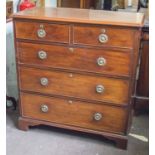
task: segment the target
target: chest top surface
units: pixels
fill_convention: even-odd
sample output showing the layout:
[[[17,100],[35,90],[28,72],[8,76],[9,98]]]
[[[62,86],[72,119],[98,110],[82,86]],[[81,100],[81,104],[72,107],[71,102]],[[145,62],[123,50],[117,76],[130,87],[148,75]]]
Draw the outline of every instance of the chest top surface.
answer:
[[[142,13],[133,13],[108,11],[98,10],[85,9],[65,8],[31,8],[33,9],[24,10],[13,15],[14,19],[31,19],[46,20],[54,22],[56,21],[65,22],[77,23],[94,24],[100,24],[124,26],[135,27],[142,27],[144,23],[144,14]]]

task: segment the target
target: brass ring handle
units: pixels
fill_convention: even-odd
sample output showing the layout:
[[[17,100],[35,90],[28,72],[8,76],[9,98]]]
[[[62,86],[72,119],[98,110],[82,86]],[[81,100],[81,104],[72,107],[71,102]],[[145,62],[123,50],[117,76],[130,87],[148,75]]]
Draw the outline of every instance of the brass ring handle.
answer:
[[[97,85],[96,88],[96,92],[101,94],[102,93],[103,93],[105,89],[103,85]]]
[[[108,36],[105,34],[100,34],[99,37],[99,42],[102,43],[106,43],[108,40]]]
[[[43,104],[42,106],[41,104],[41,110],[42,112],[47,113],[49,109],[47,105]]]
[[[39,51],[38,53],[38,57],[41,59],[46,59],[47,57],[47,53],[44,51]]]
[[[99,121],[101,120],[103,116],[102,115],[102,114],[98,112],[94,114],[94,120]]]
[[[104,66],[106,63],[106,59],[102,57],[99,57],[97,60],[98,67],[99,66]]]
[[[46,31],[43,29],[38,29],[37,34],[39,38],[44,38],[46,35]]]
[[[48,84],[48,79],[44,77],[40,79],[40,84],[43,86],[47,86]]]

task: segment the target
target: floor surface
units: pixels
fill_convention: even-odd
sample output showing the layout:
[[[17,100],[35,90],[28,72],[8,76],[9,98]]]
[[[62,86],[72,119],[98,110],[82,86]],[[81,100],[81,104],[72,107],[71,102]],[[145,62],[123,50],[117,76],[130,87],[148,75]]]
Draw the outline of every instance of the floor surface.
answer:
[[[149,143],[147,142],[148,136],[149,125],[148,120],[148,115],[143,115],[136,117],[134,117],[133,121],[133,125],[131,131],[131,137],[129,134],[128,150],[123,150],[116,148],[114,144],[110,141],[104,139],[104,138],[93,136],[92,135],[79,133],[45,126],[34,127],[27,131],[27,132],[17,129],[17,125],[18,111],[13,111],[12,109],[8,109],[7,112],[7,150],[7,155],[148,155],[149,153],[148,148],[149,150]]]

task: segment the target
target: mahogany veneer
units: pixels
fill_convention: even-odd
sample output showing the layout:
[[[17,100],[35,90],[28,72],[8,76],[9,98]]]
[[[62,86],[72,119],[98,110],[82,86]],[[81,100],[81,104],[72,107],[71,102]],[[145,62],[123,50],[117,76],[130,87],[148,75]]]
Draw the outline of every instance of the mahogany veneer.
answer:
[[[69,26],[67,25],[55,24],[32,22],[25,22],[17,21],[19,22],[15,22],[16,28],[16,37],[18,38],[27,39],[45,41],[57,42],[64,43],[68,43],[69,41]],[[46,30],[46,38],[41,38],[36,35],[37,30],[41,28],[45,28]],[[23,26],[24,25],[26,26]],[[42,26],[44,27],[41,27]]]
[[[87,71],[87,72],[103,74],[114,75],[120,76],[129,77],[131,73],[131,71],[130,67],[132,62],[130,60],[131,54],[132,53],[127,51],[123,52],[105,49],[97,49],[79,48],[79,47],[72,49],[74,48],[68,48],[68,46],[50,45],[41,44],[33,43],[17,42],[17,48],[19,55],[19,63],[35,65],[41,65],[42,67],[46,67],[62,69],[69,69],[75,71]],[[107,61],[106,65],[101,67],[97,66],[97,60],[102,54]],[[39,59],[38,58],[38,51],[41,49],[46,52],[48,56],[47,55],[46,61]]]
[[[128,99],[129,81],[127,80],[110,78],[106,77],[80,74],[68,72],[62,72],[42,69],[32,68],[20,67],[19,70],[19,76],[22,82],[20,82],[20,89],[25,90],[44,93],[45,94],[52,94],[64,96],[71,96],[79,98],[80,98],[103,101],[107,101],[118,104],[127,104]],[[104,85],[104,89],[105,89],[103,94],[100,94],[96,93],[96,89],[97,85]],[[40,84],[40,80],[45,76],[48,80],[48,85],[44,86]]]
[[[139,47],[142,27],[144,18],[143,14],[137,13],[123,13],[93,10],[88,10],[61,8],[35,8],[20,12],[14,15],[15,40],[18,76],[18,81],[20,93],[20,109],[19,128],[22,130],[28,130],[29,126],[35,126],[41,124],[96,134],[100,135],[115,141],[118,147],[126,150],[127,144],[127,136],[129,131],[132,118],[132,96],[134,93],[137,63],[139,58]]]
[[[88,129],[92,129],[102,131],[107,131],[114,132],[122,134],[125,132],[125,126],[127,115],[127,109],[116,107],[90,103],[86,102],[76,101],[67,99],[63,99],[50,97],[44,97],[39,95],[35,95],[23,93],[21,93],[21,101],[23,104],[23,116],[34,119],[36,119],[53,122],[63,124],[75,126],[79,126]],[[96,121],[93,119],[93,115],[98,111],[102,112],[104,118],[100,121]],[[42,113],[40,110],[42,103],[46,103],[47,104],[49,108],[49,112],[46,114]],[[33,112],[32,109],[37,109]]]
[[[75,24],[73,31],[74,35],[73,42],[75,44],[81,44],[97,46],[104,46],[128,48],[132,48],[133,46],[133,39],[135,32],[133,29],[122,28],[105,26],[104,25],[99,27],[89,26],[76,26]],[[104,44],[100,43],[97,38],[102,33],[106,33],[108,37],[109,41]],[[106,32],[103,32],[104,31]]]

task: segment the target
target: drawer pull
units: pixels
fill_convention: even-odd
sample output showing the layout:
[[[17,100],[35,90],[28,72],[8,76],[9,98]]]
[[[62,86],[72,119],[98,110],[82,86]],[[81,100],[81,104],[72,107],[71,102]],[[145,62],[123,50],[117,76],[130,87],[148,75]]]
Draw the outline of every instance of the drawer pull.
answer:
[[[97,85],[96,88],[96,92],[101,94],[102,93],[103,93],[105,88],[104,87],[103,85]]]
[[[47,113],[49,109],[47,105],[41,105],[41,110],[42,112]]]
[[[43,29],[38,29],[37,34],[39,38],[44,38],[46,35],[46,31]]]
[[[106,59],[102,57],[99,57],[97,60],[98,67],[99,66],[104,66],[106,63]]]
[[[100,34],[99,37],[99,42],[102,43],[106,43],[108,40],[108,36],[105,34]]]
[[[46,59],[47,57],[47,53],[44,51],[39,51],[38,53],[38,57],[41,59]]]
[[[48,79],[44,77],[40,79],[40,82],[42,86],[47,86],[48,84]]]
[[[94,120],[99,121],[102,119],[102,114],[97,112],[97,113],[94,114]]]

